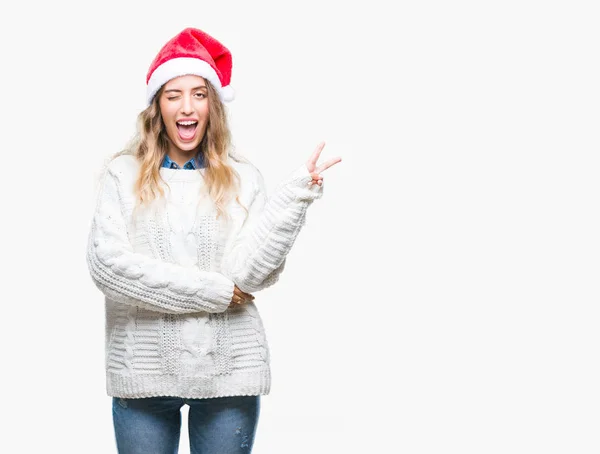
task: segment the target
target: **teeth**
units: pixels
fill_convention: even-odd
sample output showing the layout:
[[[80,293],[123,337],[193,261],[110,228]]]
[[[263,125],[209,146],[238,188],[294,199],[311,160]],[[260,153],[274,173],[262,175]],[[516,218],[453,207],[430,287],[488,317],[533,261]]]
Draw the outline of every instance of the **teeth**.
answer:
[[[181,125],[192,125],[198,123],[195,121],[178,121],[177,123]]]

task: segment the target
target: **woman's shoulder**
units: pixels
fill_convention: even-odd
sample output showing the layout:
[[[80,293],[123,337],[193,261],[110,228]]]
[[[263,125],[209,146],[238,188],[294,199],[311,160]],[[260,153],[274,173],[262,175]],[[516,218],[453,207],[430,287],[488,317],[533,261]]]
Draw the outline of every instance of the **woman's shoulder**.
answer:
[[[107,171],[111,173],[116,176],[129,175],[134,175],[137,171],[139,167],[139,163],[134,155],[126,153],[122,153],[114,156],[110,158],[106,166]]]
[[[259,169],[248,159],[238,153],[229,152],[229,163],[239,175],[243,185],[245,183],[255,187],[263,185],[263,177]]]

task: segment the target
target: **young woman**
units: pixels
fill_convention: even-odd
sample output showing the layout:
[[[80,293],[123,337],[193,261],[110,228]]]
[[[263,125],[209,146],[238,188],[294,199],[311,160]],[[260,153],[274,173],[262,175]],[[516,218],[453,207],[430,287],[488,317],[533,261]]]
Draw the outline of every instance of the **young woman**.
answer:
[[[112,158],[103,175],[89,238],[87,260],[92,279],[105,296],[106,316],[106,385],[108,395],[113,397],[113,423],[119,453],[177,453],[183,404],[189,405],[189,435],[192,453],[248,453],[252,449],[259,413],[259,396],[270,393],[269,349],[261,319],[252,294],[274,284],[283,270],[287,256],[305,220],[307,208],[322,195],[323,171],[341,160],[336,157],[318,166],[317,162],[324,145],[320,143],[308,161],[285,178],[269,198],[260,173],[250,162],[231,152],[229,131],[223,102],[231,100],[231,53],[219,41],[197,29],[187,28],[165,44],[150,66],[147,77],[147,108],[139,114],[137,136],[128,149]]]

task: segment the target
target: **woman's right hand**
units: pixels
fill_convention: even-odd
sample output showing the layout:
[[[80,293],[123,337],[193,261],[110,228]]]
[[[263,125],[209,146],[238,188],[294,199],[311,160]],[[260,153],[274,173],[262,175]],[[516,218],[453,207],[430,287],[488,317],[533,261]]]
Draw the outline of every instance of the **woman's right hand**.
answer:
[[[242,291],[234,284],[234,293],[229,307],[235,307],[244,304],[248,302],[252,302],[254,300],[254,296],[250,294],[246,293]]]
[[[322,187],[323,179],[321,173],[325,170],[341,161],[343,159],[340,157],[336,157],[330,159],[324,163],[318,166],[317,162],[323,149],[325,145],[325,142],[321,142],[317,147],[309,159],[306,163],[307,170],[311,173],[312,180],[308,185],[317,184]]]

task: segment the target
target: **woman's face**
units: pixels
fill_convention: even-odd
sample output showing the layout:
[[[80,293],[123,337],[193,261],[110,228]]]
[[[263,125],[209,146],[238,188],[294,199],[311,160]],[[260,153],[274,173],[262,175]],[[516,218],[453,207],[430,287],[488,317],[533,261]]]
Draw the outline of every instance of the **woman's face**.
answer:
[[[171,149],[174,147],[184,152],[188,152],[197,149],[205,133],[208,122],[209,116],[208,91],[205,80],[201,77],[193,75],[185,75],[173,79],[167,82],[161,95],[159,101],[160,110],[169,140]]]

